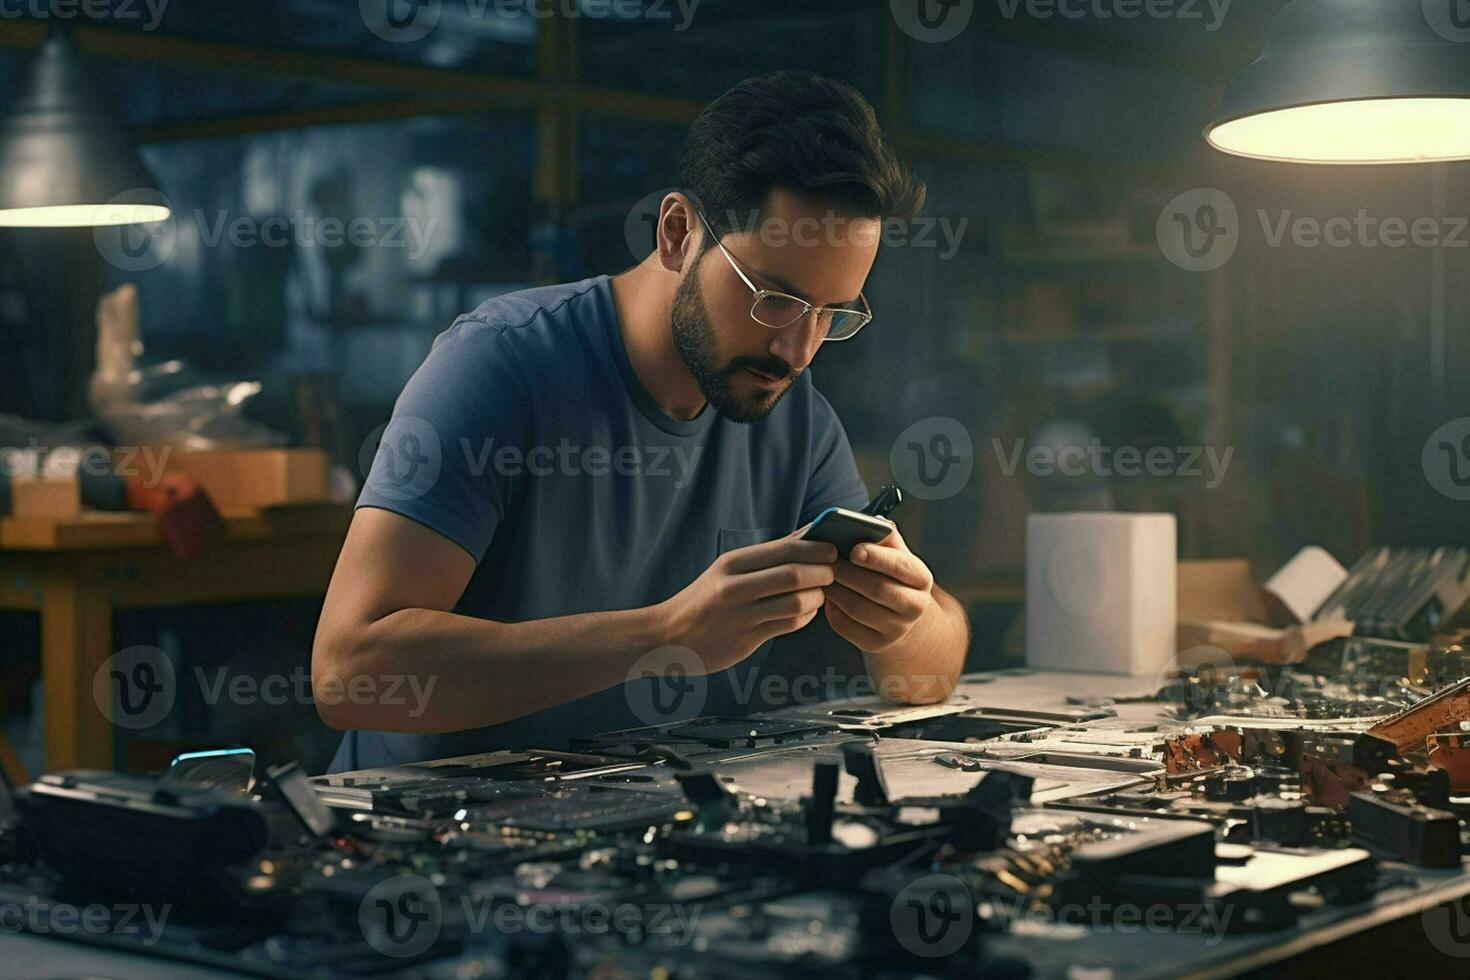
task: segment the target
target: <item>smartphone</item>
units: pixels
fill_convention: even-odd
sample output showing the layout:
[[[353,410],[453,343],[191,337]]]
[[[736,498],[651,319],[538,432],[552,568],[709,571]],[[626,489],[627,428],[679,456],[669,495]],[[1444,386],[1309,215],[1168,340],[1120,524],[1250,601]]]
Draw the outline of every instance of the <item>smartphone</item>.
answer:
[[[886,520],[856,511],[831,506],[820,513],[804,535],[802,539],[830,543],[836,546],[841,557],[848,557],[855,546],[860,543],[876,543],[884,539],[894,530],[894,526]]]

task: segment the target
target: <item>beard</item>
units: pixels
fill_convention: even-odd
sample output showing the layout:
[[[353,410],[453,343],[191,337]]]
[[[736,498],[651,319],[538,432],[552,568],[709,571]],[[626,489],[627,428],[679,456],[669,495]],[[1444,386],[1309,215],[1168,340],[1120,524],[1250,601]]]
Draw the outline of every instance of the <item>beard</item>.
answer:
[[[747,369],[752,369],[770,377],[779,379],[794,378],[790,365],[776,357],[739,356],[722,365],[719,361],[718,344],[697,281],[697,267],[680,282],[676,290],[671,315],[672,336],[677,350],[703,396],[719,415],[735,423],[750,424],[766,419],[787,388],[769,391],[752,386],[752,393],[742,396],[736,392],[734,382]]]

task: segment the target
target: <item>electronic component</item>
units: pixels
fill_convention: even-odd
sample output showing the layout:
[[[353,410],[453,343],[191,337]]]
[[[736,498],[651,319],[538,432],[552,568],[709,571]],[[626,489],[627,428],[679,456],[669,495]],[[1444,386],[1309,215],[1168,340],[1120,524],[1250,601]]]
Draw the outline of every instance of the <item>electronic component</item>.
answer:
[[[13,846],[0,866],[0,897],[60,878],[56,902],[131,901],[189,902],[187,931],[159,940],[158,953],[285,979],[392,973],[437,976],[599,975],[607,969],[729,980],[762,980],[787,972],[1019,976],[1049,969],[1048,929],[1076,936],[1075,908],[1087,908],[1098,928],[1122,927],[1121,909],[1150,908],[1150,928],[1233,934],[1283,929],[1403,885],[1413,868],[1453,867],[1461,850],[1449,771],[1423,768],[1421,751],[1365,732],[1376,722],[1404,723],[1403,708],[1422,703],[1427,718],[1458,696],[1404,686],[1337,719],[1249,716],[1227,722],[1116,717],[1105,698],[1049,709],[979,705],[962,691],[950,705],[897,708],[862,699],[743,718],[710,718],[612,733],[578,742],[594,751],[511,750],[307,779],[294,764],[271,768],[254,799],[197,785],[182,765],[162,781],[77,772],[48,777],[22,795],[16,841],[39,839],[42,859]],[[683,916],[673,933],[644,918],[618,929],[592,929],[611,909]],[[549,910],[576,927],[499,928],[502,917]],[[1315,710],[1358,693],[1311,683]],[[1460,733],[1433,733],[1439,760],[1463,747]],[[420,921],[433,926],[406,950],[393,938]],[[1355,842],[1402,863],[1380,878],[1374,857]],[[1243,686],[1230,693],[1232,710],[1252,711]],[[936,954],[946,922],[965,923]],[[1126,976],[1129,966],[1104,957],[1096,963]],[[1181,958],[1178,973],[1210,964]]]
[[[893,533],[894,525],[886,520],[860,512],[838,507],[829,507],[820,513],[803,534],[803,540],[817,541],[832,544],[840,557],[847,558],[859,543],[875,544],[882,541]]]
[[[904,501],[904,496],[900,487],[893,485],[885,485],[873,499],[860,512],[869,516],[887,519]]]
[[[1208,823],[1178,820],[1160,820],[1135,833],[1106,836],[1080,844],[1068,856],[1069,870],[1057,879],[1056,892],[1059,902],[1119,901],[1110,884],[1125,875],[1149,875],[1213,880],[1215,869],[1215,829]]]
[[[845,770],[857,780],[853,798],[855,803],[861,806],[881,807],[889,804],[889,794],[880,764],[874,754],[873,745],[867,742],[852,742],[841,745]]]
[[[1470,721],[1470,678],[1466,678],[1433,694],[1418,703],[1374,724],[1368,731],[1368,735],[1391,744],[1400,753],[1423,747],[1427,738],[1437,730]]]
[[[165,783],[180,782],[217,788],[241,794],[247,794],[254,785],[255,753],[247,748],[226,749],[183,753],[174,758],[164,776]]]
[[[204,913],[234,904],[240,893],[236,871],[262,852],[270,839],[268,810],[259,803],[226,791],[183,784],[165,785],[158,780],[84,769],[44,775],[25,789],[18,800],[25,825],[36,844],[41,860],[60,875],[66,892],[95,900],[176,903],[186,912]]]
[[[576,831],[607,833],[622,829],[641,828],[672,821],[681,810],[687,809],[677,800],[666,795],[591,785],[573,785],[546,789],[533,797],[465,807],[458,819],[463,824],[481,824],[513,829],[545,832]]]
[[[1429,759],[1430,765],[1446,773],[1448,784],[1451,790],[1457,794],[1470,793],[1470,733],[1443,733],[1431,735],[1428,741],[1430,750]]]
[[[334,830],[336,823],[334,812],[320,799],[316,790],[297,763],[292,762],[266,769],[268,782],[309,833],[318,837],[324,837]]]
[[[1410,549],[1383,547],[1370,550],[1350,569],[1347,577],[1313,614],[1315,620],[1352,620],[1358,634],[1396,640],[1427,642],[1470,598],[1470,549],[1458,548]]]
[[[657,744],[687,753],[691,745],[715,749],[752,749],[794,743],[819,734],[837,732],[835,724],[764,717],[734,718],[705,717],[670,726],[655,726],[604,733],[593,737],[573,739],[573,746],[612,755],[620,754],[641,755]]]
[[[1320,660],[1320,670],[1332,675],[1331,679],[1366,697],[1396,693],[1393,688],[1402,686],[1404,695],[1439,690],[1470,675],[1470,653],[1461,639],[1443,643],[1410,643],[1355,636],[1344,640],[1339,658],[1333,663],[1329,648],[1324,648],[1324,655]]]
[[[807,836],[807,843],[811,845],[823,845],[832,841],[832,826],[835,815],[835,801],[839,778],[838,765],[830,762],[818,762],[813,768],[813,784],[812,795],[806,802],[805,809]]]
[[[1454,814],[1421,805],[1406,793],[1354,792],[1349,803],[1347,814],[1352,826],[1352,839],[1406,862],[1426,867],[1459,867],[1461,860],[1460,823]]]

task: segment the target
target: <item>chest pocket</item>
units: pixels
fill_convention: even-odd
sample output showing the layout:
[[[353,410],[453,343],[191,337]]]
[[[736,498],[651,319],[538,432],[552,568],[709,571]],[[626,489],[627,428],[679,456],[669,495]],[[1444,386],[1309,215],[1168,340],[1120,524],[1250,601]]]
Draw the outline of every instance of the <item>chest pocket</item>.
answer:
[[[711,696],[705,707],[705,713],[733,717],[743,715],[760,706],[734,697],[737,691],[754,692],[772,645],[768,641],[744,661],[730,669],[731,682],[710,683],[709,688]],[[733,550],[770,541],[787,533],[776,527],[749,528],[719,528],[717,539],[717,557]]]
[[[744,529],[721,528],[718,532],[717,556],[729,551],[773,540],[782,534],[779,528],[767,527],[766,528]]]

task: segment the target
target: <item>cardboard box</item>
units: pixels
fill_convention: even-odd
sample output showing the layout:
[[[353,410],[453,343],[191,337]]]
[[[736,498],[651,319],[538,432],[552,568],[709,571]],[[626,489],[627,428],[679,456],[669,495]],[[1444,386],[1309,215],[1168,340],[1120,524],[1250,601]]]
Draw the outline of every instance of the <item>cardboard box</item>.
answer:
[[[1230,655],[1273,664],[1299,663],[1313,646],[1353,633],[1353,623],[1342,621],[1301,621],[1301,610],[1316,607],[1313,596],[1325,597],[1346,572],[1319,549],[1306,549],[1262,586],[1255,581],[1248,562],[1241,559],[1182,561],[1178,567],[1178,646],[1181,651],[1203,646],[1218,647]]]
[[[76,476],[15,476],[11,482],[11,515],[18,517],[62,519],[78,517],[82,511],[80,484]]]
[[[225,512],[251,511],[282,505],[323,503],[329,500],[326,456],[322,450],[309,448],[269,448],[193,452],[177,451],[169,454],[167,469],[192,476],[206,491],[218,510]]]

